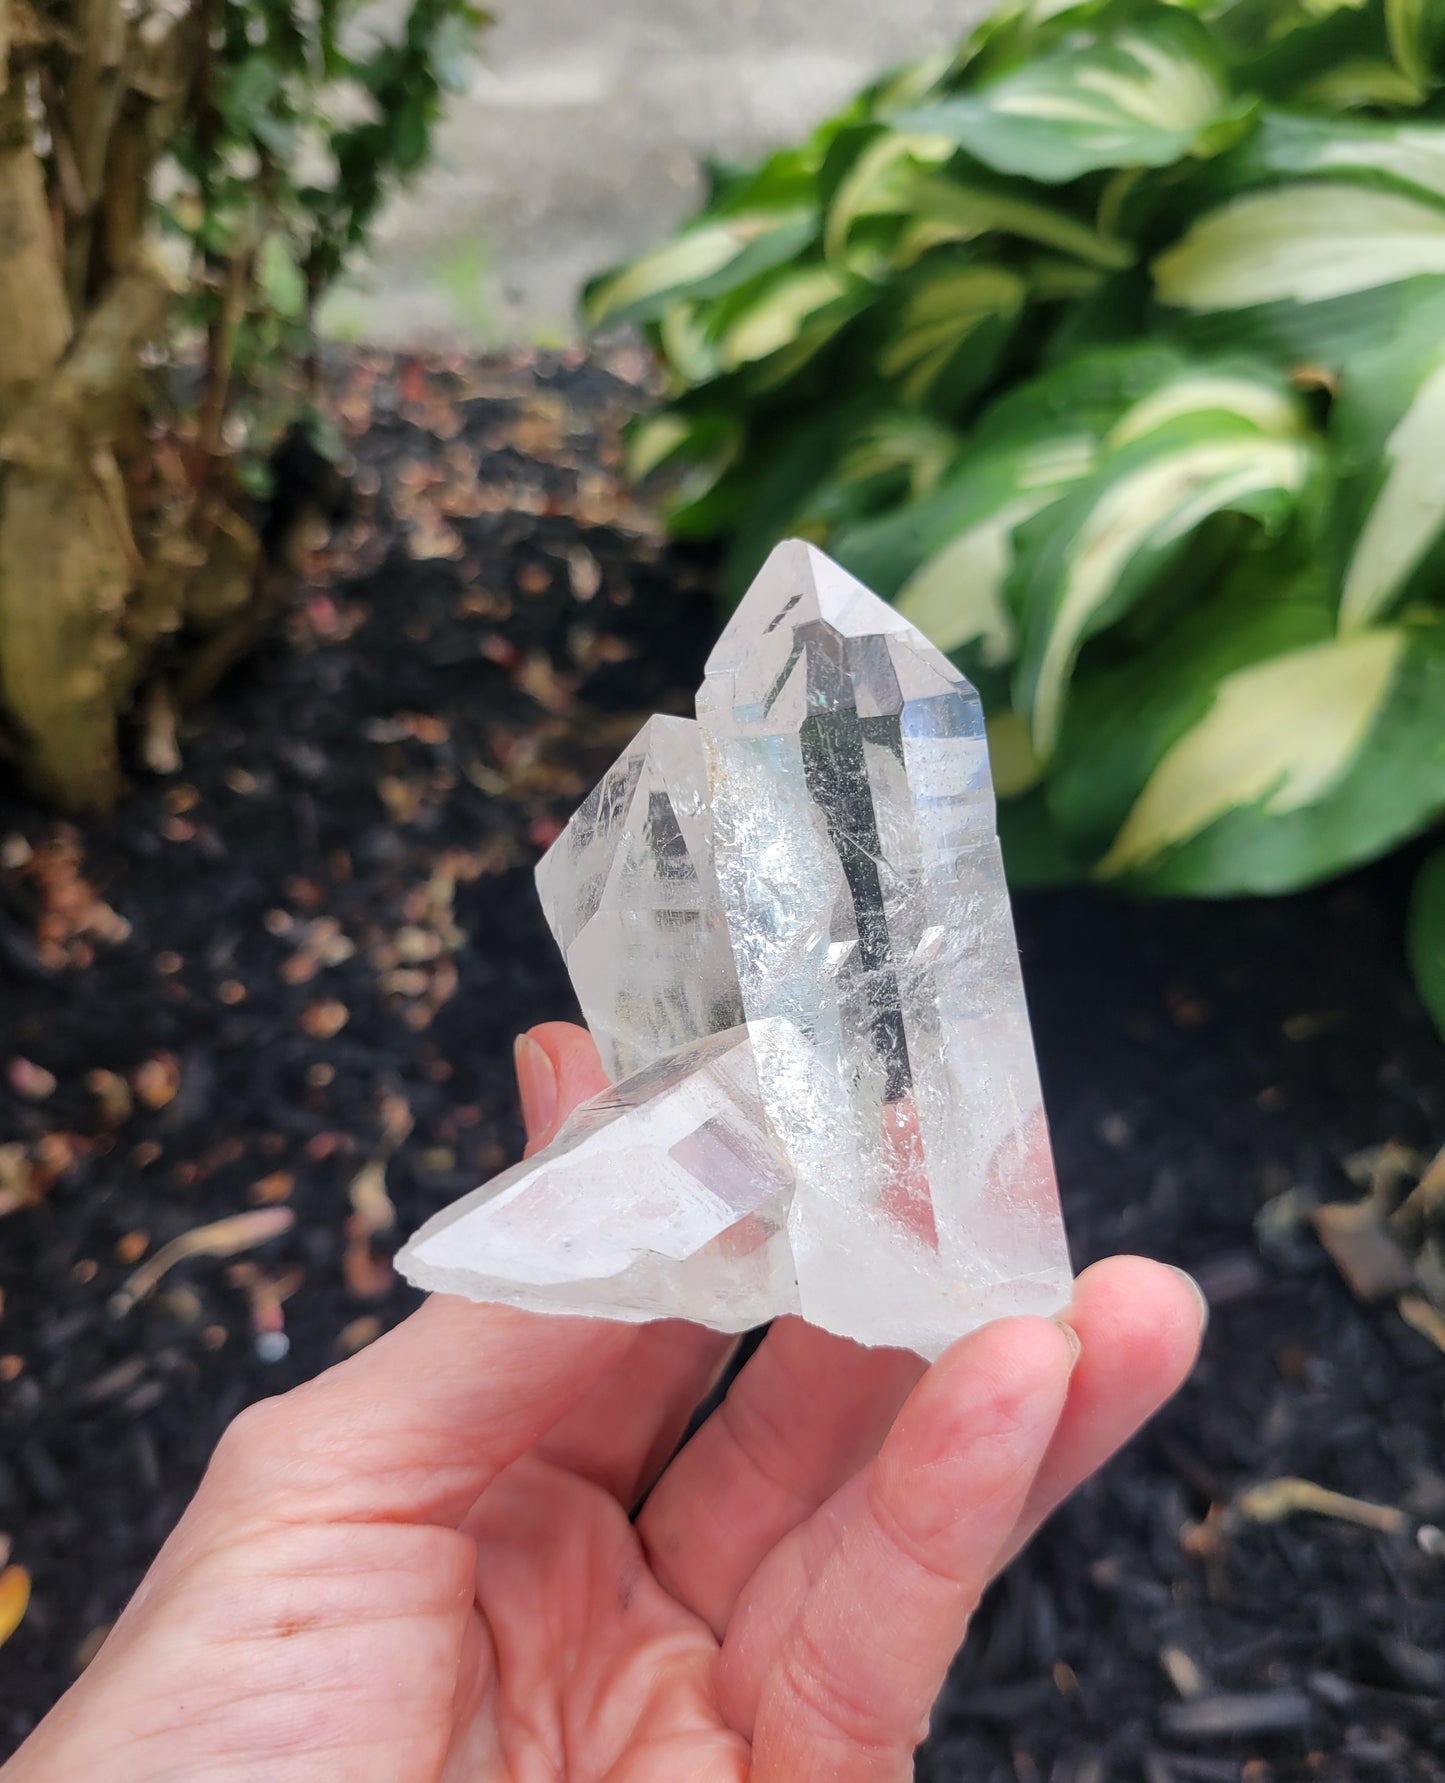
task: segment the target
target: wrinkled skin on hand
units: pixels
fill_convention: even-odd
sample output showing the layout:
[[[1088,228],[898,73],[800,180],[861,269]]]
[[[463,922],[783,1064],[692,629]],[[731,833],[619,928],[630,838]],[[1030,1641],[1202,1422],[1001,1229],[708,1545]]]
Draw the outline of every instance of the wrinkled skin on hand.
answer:
[[[196,1497],[91,1667],[4,1770],[2,1783],[156,1782],[493,1783],[905,1783],[934,1698],[983,1588],[1057,1502],[1106,1458],[1185,1377],[1197,1350],[1203,1306],[1187,1277],[1142,1259],[1117,1258],[1086,1271],[1066,1321],[1007,1319],[962,1340],[929,1370],[910,1354],[864,1349],[791,1320],[779,1320],[707,1424],[662,1472],[731,1340],[676,1322],[637,1328],[436,1299],[369,1349],[302,1388],[246,1411],[224,1436]],[[577,1028],[548,1023],[523,1044],[524,1096],[534,1148],[603,1080],[590,1039]]]

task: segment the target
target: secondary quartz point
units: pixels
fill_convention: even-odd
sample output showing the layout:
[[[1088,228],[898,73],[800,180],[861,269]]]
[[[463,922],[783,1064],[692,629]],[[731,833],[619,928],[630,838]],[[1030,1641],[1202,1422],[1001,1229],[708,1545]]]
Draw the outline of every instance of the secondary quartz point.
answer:
[[[543,911],[563,954],[605,1068],[614,1080],[691,1040],[739,1024],[743,1018],[732,949],[713,864],[706,762],[697,725],[688,719],[659,716],[650,720],[590,795],[536,869]]]
[[[688,1318],[739,1331],[786,1311],[799,1311],[786,1230],[794,1173],[764,1119],[749,1031],[741,1027],[694,1040],[577,1108],[547,1147],[434,1217],[406,1246],[401,1259],[408,1279],[423,1287],[535,1308],[629,1319]]]
[[[713,650],[698,701],[698,721],[653,719],[576,815],[538,870],[542,903],[610,1072],[626,1076],[543,1152],[432,1222],[399,1259],[413,1280],[479,1297],[636,1319],[678,1314],[731,1331],[788,1310],[862,1342],[908,1346],[930,1357],[968,1330],[1002,1313],[1058,1311],[1069,1299],[1069,1270],[995,824],[982,714],[974,689],[914,627],[816,549],[795,540],[775,549]],[[739,1216],[752,1248],[738,1248],[738,1158],[756,1173],[760,1200]],[[728,1143],[716,1149],[718,1083],[726,1078]],[[675,1150],[687,1121],[695,1137],[681,1178]],[[713,1189],[720,1205],[701,1216],[698,1184]]]

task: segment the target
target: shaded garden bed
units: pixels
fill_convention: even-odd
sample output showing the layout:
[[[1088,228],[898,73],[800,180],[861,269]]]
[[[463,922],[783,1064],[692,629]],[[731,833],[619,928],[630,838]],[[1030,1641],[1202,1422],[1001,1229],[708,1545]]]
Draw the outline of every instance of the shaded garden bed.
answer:
[[[620,482],[617,428],[640,399],[643,362],[624,349],[607,364],[553,359],[444,365],[358,357],[339,381],[334,405],[359,457],[357,511],[312,563],[290,633],[200,714],[178,777],[145,781],[114,819],[69,829],[11,800],[0,810],[0,1378],[0,1531],[35,1582],[30,1613],[0,1654],[0,1750],[21,1737],[94,1647],[187,1498],[221,1427],[247,1401],[307,1377],[402,1315],[414,1301],[386,1261],[400,1234],[515,1155],[511,1035],[573,1005],[530,885],[532,861],[649,709],[686,710],[713,624],[700,570],[667,552]],[[1399,952],[1401,876],[1389,869],[1278,904],[1132,907],[1079,891],[1024,900],[1019,928],[1077,1260],[1127,1247],[1181,1262],[1202,1276],[1216,1308],[1203,1366],[1177,1405],[1069,1508],[995,1593],[949,1689],[921,1773],[939,1783],[1445,1778],[1445,1558],[1430,1531],[1445,1522],[1444,1355],[1386,1304],[1362,1305],[1314,1239],[1307,1203],[1352,1197],[1344,1160],[1388,1140],[1424,1152],[1445,1138],[1445,1055],[1412,999]],[[1390,1531],[1305,1514],[1262,1525],[1237,1511],[1241,1490],[1289,1474],[1396,1511]],[[230,1253],[181,1259],[152,1285],[135,1274],[172,1240]]]

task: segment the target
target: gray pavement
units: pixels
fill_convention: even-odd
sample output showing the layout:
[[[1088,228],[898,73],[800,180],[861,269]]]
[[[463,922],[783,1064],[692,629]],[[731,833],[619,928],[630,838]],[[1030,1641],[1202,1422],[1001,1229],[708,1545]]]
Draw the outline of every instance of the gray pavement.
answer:
[[[978,0],[604,0],[494,0],[501,21],[488,36],[465,93],[454,97],[439,136],[437,164],[381,218],[372,259],[328,307],[331,332],[396,345],[555,342],[575,334],[574,297],[585,277],[658,239],[697,202],[700,155],[750,156],[793,139],[886,65],[944,46],[984,9]]]

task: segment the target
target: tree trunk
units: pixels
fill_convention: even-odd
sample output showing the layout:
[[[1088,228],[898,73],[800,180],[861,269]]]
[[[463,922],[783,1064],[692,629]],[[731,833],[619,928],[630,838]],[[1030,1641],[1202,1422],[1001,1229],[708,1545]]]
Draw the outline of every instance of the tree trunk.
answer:
[[[0,97],[0,427],[4,427],[29,388],[50,371],[66,348],[71,332],[70,312],[62,280],[40,164],[36,155],[23,80],[14,80]]]
[[[173,293],[154,267],[143,263],[114,280],[63,360],[21,406],[0,438],[0,695],[19,734],[22,767],[35,790],[70,809],[102,809],[114,799],[119,783],[115,717],[135,678],[124,624],[129,596],[144,582],[145,570],[131,529],[125,488],[112,446],[136,406],[139,351],[160,330]]]

